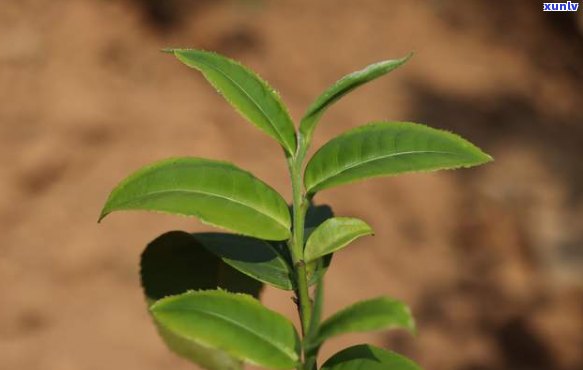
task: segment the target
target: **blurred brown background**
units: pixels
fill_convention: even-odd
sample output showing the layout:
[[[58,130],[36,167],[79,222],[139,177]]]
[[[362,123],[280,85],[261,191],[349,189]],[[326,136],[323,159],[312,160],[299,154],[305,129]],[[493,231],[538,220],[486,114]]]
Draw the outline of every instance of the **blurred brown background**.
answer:
[[[279,90],[296,120],[313,98],[341,75],[382,59],[401,57],[413,49],[417,55],[403,68],[345,98],[328,113],[316,132],[315,148],[342,131],[373,119],[415,120],[459,132],[495,156],[495,163],[471,170],[377,180],[323,192],[316,200],[334,205],[337,214],[358,216],[370,222],[378,233],[338,254],[327,278],[326,315],[358,299],[387,294],[409,302],[418,320],[418,338],[399,333],[345,336],[326,345],[323,359],[344,345],[368,340],[410,355],[428,370],[582,370],[583,366],[583,19],[582,10],[575,14],[545,14],[539,1],[440,0],[285,1],[239,0],[1,0],[0,15],[0,370],[189,369],[193,366],[166,351],[149,320],[139,285],[138,257],[147,242],[168,229],[205,230],[196,220],[141,213],[115,214],[100,226],[95,221],[108,192],[121,178],[146,163],[171,156],[195,155],[232,161],[258,175],[289,198],[286,169],[278,145],[240,118],[200,76],[158,50],[168,46],[205,48],[224,53],[251,66]],[[268,288],[263,297],[266,304],[295,318],[289,295]]]

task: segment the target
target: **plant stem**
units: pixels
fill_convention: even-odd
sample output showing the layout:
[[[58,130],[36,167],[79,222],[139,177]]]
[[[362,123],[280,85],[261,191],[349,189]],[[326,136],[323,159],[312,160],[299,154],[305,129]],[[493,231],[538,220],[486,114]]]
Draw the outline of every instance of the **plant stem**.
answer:
[[[306,266],[303,260],[304,249],[304,231],[305,217],[308,206],[308,202],[303,193],[302,186],[303,182],[302,169],[302,164],[304,155],[302,155],[301,145],[298,144],[298,155],[292,158],[288,158],[288,162],[292,184],[293,200],[292,206],[293,218],[293,231],[289,246],[294,268],[296,290],[296,294],[303,338],[308,334],[311,321],[312,311],[312,305],[309,293]],[[305,364],[303,363],[301,367],[303,369]],[[304,347],[302,339],[302,348]]]
[[[307,274],[305,264],[303,260],[304,234],[304,226],[305,216],[307,209],[307,203],[302,192],[302,186],[301,163],[292,159],[290,162],[290,172],[292,184],[293,200],[293,231],[290,248],[291,255],[295,274],[296,290],[303,335],[307,334],[311,317],[311,303],[308,290]]]

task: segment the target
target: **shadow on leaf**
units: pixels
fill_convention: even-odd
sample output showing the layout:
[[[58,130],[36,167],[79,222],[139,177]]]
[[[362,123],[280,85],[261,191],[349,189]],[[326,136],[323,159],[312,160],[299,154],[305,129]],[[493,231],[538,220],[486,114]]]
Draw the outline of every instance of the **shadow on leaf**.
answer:
[[[141,257],[141,280],[145,295],[150,303],[166,296],[180,294],[190,290],[204,290],[221,288],[233,292],[246,293],[258,297],[261,290],[262,284],[235,270],[205,248],[190,234],[181,231],[171,231],[160,236],[148,244]]]

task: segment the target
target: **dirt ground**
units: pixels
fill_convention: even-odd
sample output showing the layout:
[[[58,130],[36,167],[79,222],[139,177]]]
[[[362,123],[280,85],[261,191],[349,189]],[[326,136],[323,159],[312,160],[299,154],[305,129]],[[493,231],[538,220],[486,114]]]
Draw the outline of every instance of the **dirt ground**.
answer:
[[[583,22],[575,16],[543,13],[539,3],[515,0],[509,2],[434,0],[209,1],[167,0],[1,0],[0,13],[0,370],[192,369],[192,365],[169,353],[157,336],[146,311],[138,277],[138,257],[147,242],[167,230],[208,230],[196,220],[141,213],[120,213],[97,225],[96,218],[109,191],[123,177],[146,163],[172,156],[193,155],[232,161],[254,173],[290,198],[284,161],[276,144],[240,118],[199,76],[158,50],[170,46],[212,49],[238,59],[255,69],[278,89],[297,120],[311,100],[338,77],[375,61],[417,52],[409,65],[347,97],[330,110],[315,134],[316,148],[333,136],[359,124],[380,119],[416,121],[456,131],[494,155],[496,161],[488,166],[457,172],[405,176],[362,183],[323,192],[316,201],[333,204],[337,214],[364,218],[376,229],[376,237],[360,241],[337,255],[327,278],[326,315],[358,299],[386,294],[409,302],[418,320],[419,334],[415,339],[400,332],[353,335],[339,338],[325,346],[322,359],[348,344],[370,341],[408,354],[428,370],[583,370],[583,132]],[[265,304],[295,318],[288,294],[269,289],[264,294]]]

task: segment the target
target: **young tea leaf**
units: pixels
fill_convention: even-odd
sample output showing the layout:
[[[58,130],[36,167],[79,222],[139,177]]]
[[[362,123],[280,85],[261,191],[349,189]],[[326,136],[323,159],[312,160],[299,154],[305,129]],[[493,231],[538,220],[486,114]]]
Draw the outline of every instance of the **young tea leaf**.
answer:
[[[338,312],[323,322],[318,332],[317,338],[313,344],[320,344],[332,337],[342,334],[352,332],[362,332],[376,330],[395,328],[401,328],[414,332],[415,326],[413,318],[408,307],[402,302],[385,297],[381,297],[373,299],[359,302],[348,307]]]
[[[165,212],[197,217],[205,223],[237,232],[246,235],[269,240],[283,240],[289,238],[291,221],[285,200],[272,188],[249,173],[229,163],[198,158],[176,158],[162,161],[138,170],[119,184],[112,192],[103,209],[100,220],[113,211],[126,210],[144,210]]]
[[[169,331],[187,340],[191,340],[206,346],[220,348],[235,357],[250,363],[275,369],[290,369],[296,367],[299,360],[300,342],[294,326],[288,319],[276,312],[266,308],[251,296],[224,292],[225,291],[207,291],[191,292],[176,296],[165,298],[155,303],[151,308],[157,323]]]
[[[148,244],[141,257],[140,272],[142,285],[148,306],[162,298],[187,292],[189,290],[214,289],[221,288],[233,292],[243,292],[258,297],[263,284],[251,278],[244,275],[226,264],[199,244],[189,233],[178,231],[171,231],[160,236]],[[158,332],[170,350],[208,370],[243,370],[243,365],[242,361],[231,356],[221,349],[206,347],[196,342],[183,339],[157,324]]]
[[[362,344],[347,348],[335,354],[322,365],[321,370],[422,370],[419,366],[405,357],[389,351],[367,344]]]
[[[171,49],[166,51],[173,53],[181,62],[190,67],[199,70],[210,83],[224,96],[226,100],[250,122],[279,142],[289,155],[293,155],[296,148],[295,128],[290,116],[277,93],[263,80],[253,72],[239,63],[218,54],[199,50],[187,49]]]
[[[308,163],[305,172],[305,186],[310,195],[327,188],[358,181],[363,179],[405,173],[471,167],[491,161],[491,157],[469,142],[458,136],[449,132],[428,127],[420,124],[401,122],[379,122],[366,125],[349,131],[333,139],[317,151]]]
[[[388,60],[372,64],[361,70],[349,74],[345,76],[330,87],[311,104],[301,121],[300,128],[300,132],[305,139],[305,142],[310,143],[313,132],[320,118],[327,109],[337,101],[353,90],[364,84],[388,73],[404,64],[411,58],[412,54],[410,54],[403,58],[395,60]]]
[[[343,248],[356,239],[362,236],[368,235],[372,235],[373,231],[371,227],[363,221],[355,218],[341,217],[335,217],[327,220],[312,232],[307,241],[304,252],[304,258],[305,262],[310,262],[331,253]]]
[[[286,261],[274,248],[269,242],[263,240],[230,234],[220,233],[197,233],[192,235],[207,249],[232,267],[249,276],[260,281],[271,285],[280,289],[289,290],[293,289],[292,281],[290,277],[292,274],[290,267]]]

